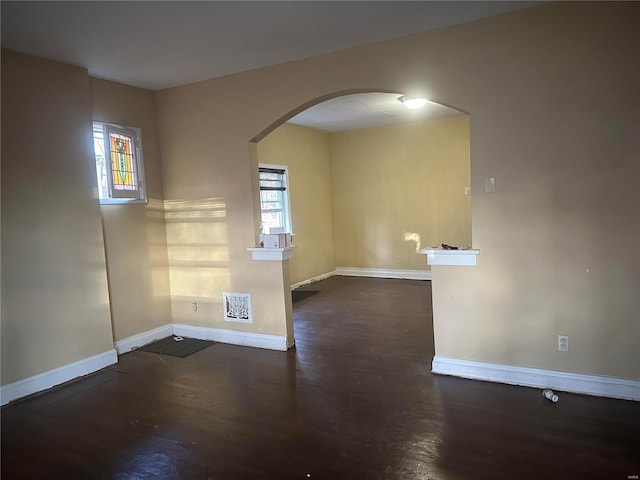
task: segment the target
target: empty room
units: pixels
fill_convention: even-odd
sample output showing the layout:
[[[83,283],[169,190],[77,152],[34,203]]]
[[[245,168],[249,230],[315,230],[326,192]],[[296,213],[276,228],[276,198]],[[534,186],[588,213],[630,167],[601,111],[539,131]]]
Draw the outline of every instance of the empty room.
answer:
[[[1,2],[2,27],[1,376],[2,478],[232,479],[237,478],[415,478],[436,480],[490,478],[637,478],[640,474],[640,192],[639,3],[626,2]]]

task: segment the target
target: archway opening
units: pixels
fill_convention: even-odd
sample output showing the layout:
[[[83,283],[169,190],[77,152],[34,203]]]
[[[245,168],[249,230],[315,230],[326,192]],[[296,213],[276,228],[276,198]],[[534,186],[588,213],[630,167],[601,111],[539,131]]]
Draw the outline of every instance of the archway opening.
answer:
[[[408,110],[398,101],[402,93],[374,90],[336,93],[306,103],[275,122],[253,138],[251,144],[255,197],[254,205],[256,232],[261,233],[263,207],[261,203],[258,177],[260,164],[287,168],[287,186],[291,215],[290,224],[297,250],[289,263],[293,288],[333,274],[429,279],[430,272],[419,249],[442,244],[465,246],[471,245],[469,114],[435,102],[428,102],[423,109]]]

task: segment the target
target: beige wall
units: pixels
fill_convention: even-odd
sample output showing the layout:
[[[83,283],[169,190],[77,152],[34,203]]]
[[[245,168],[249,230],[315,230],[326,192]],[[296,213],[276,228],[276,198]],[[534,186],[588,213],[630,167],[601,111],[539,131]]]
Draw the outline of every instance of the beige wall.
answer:
[[[470,113],[473,246],[481,250],[478,267],[434,267],[434,328],[437,354],[456,358],[627,378],[640,378],[639,278],[640,196],[636,183],[640,175],[638,119],[640,100],[636,45],[640,44],[640,8],[634,3],[566,3],[549,5],[466,24],[158,92],[155,96],[170,268],[172,317],[175,322],[286,335],[290,315],[287,263],[253,261],[245,247],[255,244],[256,224],[257,160],[248,141],[313,99],[362,89],[426,94],[430,99]],[[91,146],[91,97],[89,76],[81,69],[2,51],[2,384],[9,383],[110,349],[112,345],[104,249]],[[251,292],[255,316],[253,325],[222,323],[221,291]],[[571,353],[556,353],[556,334],[571,335]],[[496,177],[496,194],[482,194],[484,177]],[[193,313],[189,303],[199,301],[201,308]]]
[[[469,117],[462,116],[456,118],[342,132],[333,134],[289,124],[281,125],[258,143],[258,162],[288,166],[293,227],[297,249],[291,262],[293,283],[301,282],[334,270],[336,266],[349,267],[427,270],[423,256],[417,254],[420,248],[445,242],[454,245],[471,245],[471,202],[464,189],[470,185],[469,150]]]
[[[166,222],[173,322],[192,325],[286,336],[287,295],[284,295],[282,266],[280,262],[253,261],[247,247],[254,246],[257,234],[253,206],[257,189],[257,157],[251,157],[249,141],[260,129],[249,110],[235,107],[238,101],[228,96],[214,84],[204,83],[157,93],[158,129],[162,159],[163,188],[167,215]],[[222,292],[250,293],[254,317],[252,325],[224,322],[222,306]],[[241,131],[229,128],[230,124],[243,124]],[[195,313],[191,307],[193,301],[200,305]]]
[[[331,135],[331,161],[335,250],[336,266],[351,267],[422,270],[427,269],[423,255],[416,254],[422,248],[444,243],[463,246],[471,244],[471,196],[465,196],[465,187],[470,186],[469,149],[469,119],[464,116],[447,119],[335,133]]]
[[[114,337],[118,340],[170,323],[171,319],[168,266],[161,172],[155,116],[154,93],[150,91],[92,78],[91,83],[93,120],[113,123],[141,128],[145,181],[149,200],[147,204],[101,205],[104,232]]]
[[[280,281],[255,265],[245,250],[255,241],[254,193],[257,188],[247,142],[300,105],[328,94],[363,89],[425,94],[433,100],[470,113],[473,244],[481,250],[478,268],[450,268],[434,293],[436,348],[439,354],[467,359],[630,378],[640,377],[638,353],[640,298],[637,294],[640,262],[636,241],[640,236],[640,204],[637,187],[639,141],[636,116],[640,108],[635,46],[640,43],[640,9],[634,3],[567,3],[551,4],[511,14],[159,92],[157,97],[164,191],[168,201],[178,202],[198,218],[202,203],[215,199],[222,207],[215,251],[225,252],[225,260],[211,265],[170,254],[174,318],[187,317],[184,299],[198,295],[199,280],[212,283],[204,292],[217,301],[221,290],[215,279],[224,279],[233,290],[259,293],[258,309],[284,304],[285,293],[277,287]],[[194,219],[168,232],[169,248],[181,238],[186,246],[209,242],[214,222]],[[557,333],[571,334],[571,352],[561,357],[554,353]],[[275,330],[282,320],[274,317],[260,320],[249,329]],[[480,194],[487,176],[496,176],[496,194]],[[218,322],[210,316],[205,321],[212,326]],[[183,281],[173,282],[177,272]]]
[[[113,349],[103,241],[92,146],[90,81],[86,70],[2,50],[2,346],[2,385]]]
[[[284,124],[257,143],[259,163],[282,165],[288,166],[290,205],[294,237],[297,248],[293,257],[290,261],[292,285],[335,270],[331,186],[329,134],[320,131],[289,124]]]

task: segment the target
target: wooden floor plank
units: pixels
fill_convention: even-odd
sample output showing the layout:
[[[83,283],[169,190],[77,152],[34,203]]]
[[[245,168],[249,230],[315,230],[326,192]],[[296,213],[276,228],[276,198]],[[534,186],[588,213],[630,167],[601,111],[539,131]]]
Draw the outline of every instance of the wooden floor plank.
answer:
[[[640,404],[632,402],[561,393],[557,405],[544,400],[539,390],[431,375],[430,365],[434,352],[429,281],[335,277],[304,287],[320,292],[297,302],[294,307],[296,348],[287,353],[218,344],[183,359],[136,351],[121,356],[118,365],[46,393],[2,408],[2,479],[335,479],[616,479],[640,474]]]

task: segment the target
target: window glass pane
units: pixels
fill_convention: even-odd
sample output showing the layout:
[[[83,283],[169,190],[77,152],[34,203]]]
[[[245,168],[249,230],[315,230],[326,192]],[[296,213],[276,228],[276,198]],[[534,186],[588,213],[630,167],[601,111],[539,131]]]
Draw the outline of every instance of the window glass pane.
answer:
[[[282,193],[278,191],[261,191],[261,198],[263,202],[269,202],[267,201],[276,202],[280,202],[282,197]]]
[[[271,188],[284,188],[281,181],[261,180],[260,183],[261,188],[266,188],[264,187]]]
[[[270,228],[275,227],[283,227],[285,226],[284,222],[284,218],[281,212],[262,212],[261,218],[263,226],[263,231],[269,234]]]
[[[112,166],[113,188],[120,190],[137,190],[137,185],[135,167],[135,161],[133,155],[133,139],[129,136],[114,132],[109,132]]]
[[[274,189],[285,190],[286,188],[285,174],[284,170],[280,172],[266,171],[265,172],[262,168],[259,172],[260,184],[260,188]]]
[[[282,173],[278,173],[261,171],[260,174],[260,179],[269,180],[280,180],[283,174]]]
[[[142,163],[142,154],[140,142],[140,129],[98,122],[93,122],[94,153],[97,183],[100,203],[118,203],[146,201],[144,186],[144,169]]]
[[[272,210],[276,209],[281,210],[283,209],[283,197],[282,192],[278,191],[261,191],[261,210]]]
[[[93,133],[94,143],[94,148],[96,164],[97,181],[99,197],[101,199],[108,198],[108,180],[106,166],[105,156],[104,133],[101,125],[94,125]]]
[[[269,233],[272,228],[276,227],[283,228],[287,231],[291,231],[291,225],[289,217],[289,212],[286,168],[272,165],[267,166],[260,166],[259,174],[262,232]]]
[[[262,205],[262,209],[263,211],[282,210],[282,205],[278,203],[263,203]]]

